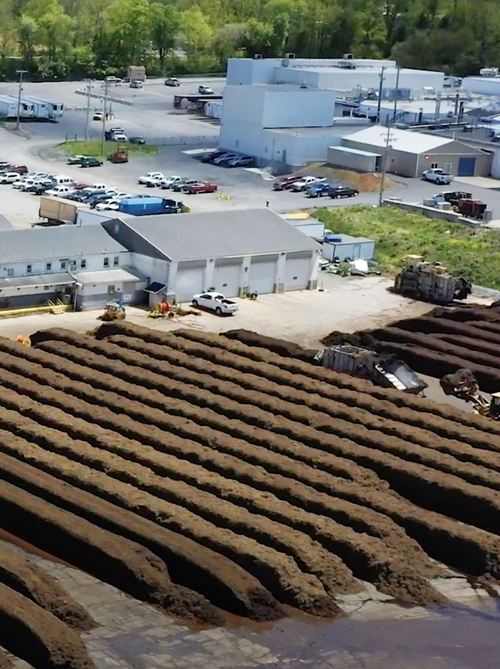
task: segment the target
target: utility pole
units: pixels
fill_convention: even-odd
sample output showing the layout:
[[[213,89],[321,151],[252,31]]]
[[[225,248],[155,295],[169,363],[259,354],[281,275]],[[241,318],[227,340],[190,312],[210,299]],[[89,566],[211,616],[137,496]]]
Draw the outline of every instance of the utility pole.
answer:
[[[108,87],[109,83],[107,79],[105,81],[105,88],[103,104],[103,108],[102,131],[102,156],[104,160],[105,148],[105,129],[106,119],[107,107]]]
[[[383,158],[382,175],[379,193],[379,206],[382,206],[383,200],[385,180],[390,140],[390,125],[388,122],[387,127],[387,131],[384,151]]]
[[[16,130],[20,130],[20,125],[21,103],[22,85],[23,75],[28,72],[26,71],[28,70],[16,70],[16,74],[20,75],[19,76],[19,83],[18,102],[17,117]]]
[[[91,78],[86,80],[87,88],[87,99],[86,118],[86,122],[85,139],[88,143],[89,139],[89,135],[90,113],[90,107],[92,82]]]
[[[380,121],[381,106],[382,94],[384,77],[385,67],[381,67],[380,78],[379,91],[378,98],[377,113],[376,122],[379,123]]]
[[[396,79],[396,86],[394,96],[394,101],[393,122],[395,122],[397,113],[397,104],[398,98],[399,84],[400,68],[398,64],[397,68]]]

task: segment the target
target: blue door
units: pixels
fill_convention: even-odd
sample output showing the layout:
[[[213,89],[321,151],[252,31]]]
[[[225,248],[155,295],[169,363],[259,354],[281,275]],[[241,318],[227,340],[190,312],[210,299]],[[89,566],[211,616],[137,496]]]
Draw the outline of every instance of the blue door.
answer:
[[[458,165],[458,172],[457,176],[474,176],[475,172],[476,157],[460,157]]]

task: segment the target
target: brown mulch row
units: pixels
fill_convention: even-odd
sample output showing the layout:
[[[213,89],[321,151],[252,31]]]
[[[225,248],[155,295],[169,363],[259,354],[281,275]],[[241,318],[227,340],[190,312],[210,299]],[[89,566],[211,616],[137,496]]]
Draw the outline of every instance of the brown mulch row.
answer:
[[[274,432],[302,440],[309,445],[351,459],[365,467],[371,468],[400,492],[407,491],[412,500],[432,508],[442,508],[451,516],[469,523],[476,524],[489,531],[499,532],[497,516],[500,505],[500,496],[493,491],[477,484],[478,480],[487,486],[489,479],[496,481],[496,472],[489,470],[468,472],[472,467],[463,464],[451,457],[427,449],[422,456],[422,462],[409,462],[406,455],[414,453],[416,447],[385,435],[374,435],[375,448],[344,438],[318,431],[313,427],[295,421],[292,407],[292,418],[286,418],[276,413],[256,407],[251,403],[243,404],[228,397],[205,390],[193,384],[183,383],[137,368],[132,368],[122,362],[110,360],[87,351],[85,357],[86,367],[69,362],[67,358],[81,359],[80,349],[61,342],[45,342],[39,346],[58,350],[64,357],[56,357],[45,352],[28,350],[27,357],[38,356],[54,369],[63,370],[70,376],[74,373],[79,379],[84,374],[90,374],[88,367],[95,369],[92,379],[94,386],[99,384],[99,372],[113,372],[107,376],[127,378],[131,388],[141,385],[147,390],[144,402],[166,406],[162,396],[169,393],[197,405],[207,406],[225,415],[228,419],[245,417],[246,421]],[[356,436],[362,433],[362,428],[347,423],[345,430]],[[475,479],[473,484],[460,478],[461,473]],[[163,391],[158,403],[154,401],[153,392]],[[269,396],[268,407],[285,404],[274,401]],[[231,386],[231,392],[238,393],[239,389],[225,381]],[[306,410],[298,406],[297,413],[298,417]],[[106,378],[106,384],[118,382]],[[408,491],[408,478],[413,481]],[[333,428],[341,421],[332,421]],[[434,469],[437,464],[443,471]],[[0,342],[1,349],[5,342]]]
[[[84,645],[77,633],[56,617],[16,591],[0,582],[0,644],[8,651],[29,663],[37,669],[97,669],[94,663],[88,655]]]
[[[98,526],[130,539],[147,547],[168,562],[170,574],[176,578],[176,583],[190,583],[193,589],[203,593],[221,609],[257,620],[274,620],[282,616],[278,604],[256,579],[232,562],[211,550],[130,511],[61,480],[29,464],[4,453],[0,453],[0,471],[3,479],[35,495],[88,520]],[[177,598],[175,614],[182,618],[208,622],[213,618],[213,609],[206,607],[197,610],[195,606],[197,595],[177,585],[179,593],[172,592],[172,596]],[[186,600],[183,604],[181,596]]]
[[[292,358],[286,358],[266,349],[234,340],[227,339],[224,335],[216,335],[195,330],[181,329],[168,333],[163,333],[121,321],[101,325],[96,332],[96,339],[102,339],[117,335],[123,335],[140,338],[148,343],[159,344],[169,343],[172,338],[179,337],[225,351],[229,351],[247,359],[260,363],[264,363],[299,376],[301,382],[305,378],[324,382],[340,389],[354,391],[364,396],[368,395],[374,398],[387,401],[387,406],[391,405],[412,409],[419,413],[431,414],[446,421],[444,429],[448,429],[447,423],[454,421],[459,424],[500,435],[500,425],[483,417],[461,411],[448,405],[444,406],[438,403],[413,396],[393,389],[381,388],[364,379],[360,379]]]
[[[55,578],[44,572],[31,562],[17,553],[0,545],[0,582],[25,596],[75,629],[81,631],[90,631],[96,624],[86,610],[74,600]]]

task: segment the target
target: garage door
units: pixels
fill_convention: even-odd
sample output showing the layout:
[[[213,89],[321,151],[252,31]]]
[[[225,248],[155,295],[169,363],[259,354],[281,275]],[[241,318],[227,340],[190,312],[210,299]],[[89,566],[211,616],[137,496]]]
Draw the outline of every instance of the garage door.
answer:
[[[188,261],[179,263],[176,278],[175,292],[179,301],[186,301],[191,299],[194,294],[205,291],[204,279],[205,281],[205,269],[206,263],[203,261]]]
[[[458,165],[458,176],[474,176],[475,172],[476,157],[460,157]]]
[[[229,259],[216,259],[215,264],[213,282],[213,286],[215,290],[222,293],[228,297],[233,297],[238,295],[240,286],[242,267],[242,258],[231,258]]]
[[[255,291],[259,294],[264,294],[274,292],[276,281],[278,254],[270,256],[258,256],[252,257],[249,272],[248,288],[251,292]]]
[[[286,290],[300,290],[308,288],[311,271],[312,260],[311,259],[311,252],[294,252],[287,254],[285,269],[285,284]]]

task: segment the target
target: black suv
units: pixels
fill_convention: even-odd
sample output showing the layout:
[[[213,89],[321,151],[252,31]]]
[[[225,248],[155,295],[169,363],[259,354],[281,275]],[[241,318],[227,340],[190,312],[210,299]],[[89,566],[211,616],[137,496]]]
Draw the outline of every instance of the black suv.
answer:
[[[341,185],[339,186],[332,186],[328,194],[330,198],[335,199],[345,197],[353,197],[359,194],[359,191],[350,187]]]

